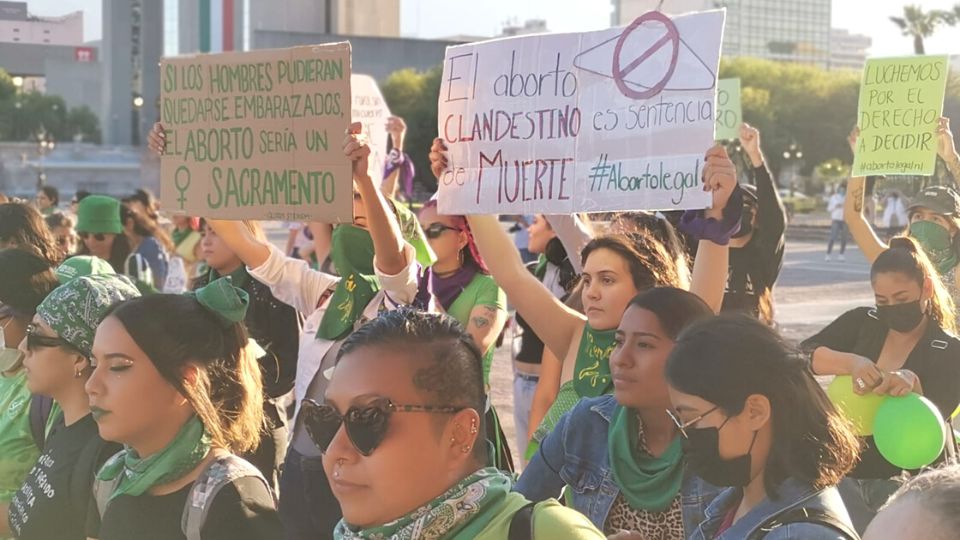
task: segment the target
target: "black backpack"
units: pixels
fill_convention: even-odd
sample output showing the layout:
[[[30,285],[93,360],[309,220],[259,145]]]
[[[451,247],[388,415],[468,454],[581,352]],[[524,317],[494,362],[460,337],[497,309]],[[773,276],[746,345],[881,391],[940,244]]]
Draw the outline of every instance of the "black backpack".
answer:
[[[806,508],[801,506],[774,517],[765,522],[749,536],[747,540],[761,540],[774,530],[782,526],[795,523],[812,523],[824,526],[834,530],[847,540],[860,540],[860,536],[853,528],[831,512],[822,509]]]
[[[533,525],[533,513],[536,503],[530,502],[518,510],[511,519],[507,540],[531,540],[534,538]]]

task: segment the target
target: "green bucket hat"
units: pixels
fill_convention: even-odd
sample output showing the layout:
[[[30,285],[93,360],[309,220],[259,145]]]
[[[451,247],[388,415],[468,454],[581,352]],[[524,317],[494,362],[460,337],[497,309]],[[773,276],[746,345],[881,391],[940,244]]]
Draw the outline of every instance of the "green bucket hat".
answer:
[[[118,303],[141,296],[136,287],[126,276],[104,274],[79,277],[56,289],[37,307],[37,313],[59,336],[85,355],[90,355],[96,328],[111,308]]]
[[[121,234],[123,230],[120,214],[120,201],[109,196],[91,195],[80,201],[77,212],[78,218],[76,228],[77,232],[86,233],[104,233]]]
[[[72,257],[64,261],[56,270],[57,277],[61,285],[65,284],[79,277],[93,275],[109,274],[111,275],[116,273],[110,264],[102,259],[94,256],[81,256]]]

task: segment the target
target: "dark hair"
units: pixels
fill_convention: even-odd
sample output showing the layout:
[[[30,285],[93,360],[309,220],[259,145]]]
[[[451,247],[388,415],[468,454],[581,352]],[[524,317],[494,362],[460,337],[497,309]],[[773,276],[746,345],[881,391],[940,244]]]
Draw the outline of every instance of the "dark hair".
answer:
[[[584,265],[591,254],[600,249],[606,249],[612,251],[624,259],[628,264],[634,286],[640,292],[654,287],[682,285],[675,259],[670,256],[663,244],[647,231],[633,233],[604,235],[594,238],[582,249],[581,258]]]
[[[620,222],[622,226],[628,228],[628,232],[641,232],[646,231],[661,243],[675,260],[682,261],[689,265],[688,253],[675,227],[666,219],[647,212],[639,211],[635,212],[622,212],[616,215],[614,219]]]
[[[89,191],[80,189],[76,191],[73,199],[78,203],[84,199],[92,194]]]
[[[175,250],[175,246],[170,238],[159,226],[156,221],[143,216],[129,208],[125,203],[120,206],[120,214],[121,222],[125,227],[128,220],[133,220],[134,224],[133,228],[133,232],[141,237],[151,237],[157,240],[167,252],[171,252]]]
[[[468,221],[464,215],[443,215],[453,221],[457,230],[464,233],[467,239],[467,243],[460,251],[463,261],[464,266],[472,265],[483,274],[490,274],[489,270],[481,256]],[[424,204],[421,213],[428,208],[436,209],[439,216],[438,203],[436,199],[431,199]]]
[[[40,213],[35,209],[25,204],[19,203],[5,203],[0,205],[0,242],[29,251],[44,259],[51,265],[56,266],[61,260],[62,256],[61,251],[54,237]]]
[[[913,238],[904,236],[891,239],[889,249],[885,250],[876,258],[871,267],[871,281],[875,280],[877,274],[891,272],[899,273],[918,283],[922,289],[925,279],[929,278],[933,288],[929,313],[930,317],[942,328],[951,333],[956,332],[955,311],[954,302],[944,285],[939,274],[926,254]]]
[[[139,188],[131,195],[122,200],[123,203],[137,202],[143,205],[147,213],[146,218],[156,223],[159,219],[159,215],[157,212],[157,200],[155,196],[149,189]]]
[[[55,186],[45,185],[40,188],[40,192],[42,192],[47,198],[51,200],[53,208],[59,205],[60,199],[59,191]]]
[[[29,251],[17,248],[0,249],[0,303],[13,309],[19,318],[28,319],[33,317],[39,304],[60,284],[53,266],[46,260]]]
[[[337,362],[355,350],[366,347],[376,347],[406,354],[406,358],[428,363],[426,367],[418,367],[413,375],[413,384],[419,390],[429,395],[438,405],[455,406],[474,409],[480,417],[478,444],[474,444],[474,458],[485,463],[488,459],[486,445],[479,443],[485,439],[484,418],[486,399],[483,375],[483,358],[472,337],[455,318],[444,314],[428,313],[405,307],[389,311],[370,321],[347,337],[338,353]]]
[[[194,298],[184,295],[156,294],[126,301],[113,308],[110,314],[119,321],[164,378],[187,399],[204,425],[214,444],[235,453],[251,451],[258,446],[263,425],[263,396],[260,367],[248,347],[248,333],[242,324],[234,324],[224,329],[217,317]],[[199,367],[196,385],[186,385],[182,375],[183,368],[191,364]]]
[[[714,311],[697,295],[685,290],[673,287],[657,287],[638,294],[627,307],[636,307],[646,310],[654,314],[658,319],[662,328],[671,340],[676,340],[681,331],[694,322],[715,316]]]
[[[765,467],[765,488],[770,497],[776,497],[776,487],[788,478],[795,478],[819,489],[839,483],[855,464],[859,453],[859,443],[850,426],[833,405],[813,376],[807,363],[791,350],[776,331],[756,319],[743,314],[725,314],[696,323],[681,333],[668,359],[666,373],[669,384],[681,392],[699,397],[716,405],[730,416],[741,413],[749,396],[758,394],[766,397],[771,405],[772,445]]]
[[[63,227],[74,228],[74,221],[70,217],[63,213],[59,212],[55,212],[45,217],[44,219],[48,227],[51,231],[56,228]]]
[[[124,233],[114,235],[111,251],[108,262],[117,274],[126,274],[125,264],[127,259],[132,252],[129,240]],[[92,255],[85,242],[80,241],[77,250],[76,254],[81,255]]]

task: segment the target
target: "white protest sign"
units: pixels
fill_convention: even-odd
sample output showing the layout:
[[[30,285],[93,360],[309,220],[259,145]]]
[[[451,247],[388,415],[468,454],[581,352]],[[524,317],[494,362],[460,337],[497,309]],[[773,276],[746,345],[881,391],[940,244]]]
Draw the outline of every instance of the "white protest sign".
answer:
[[[710,206],[710,195],[702,191],[703,156],[714,140],[714,108],[724,13],[723,9],[669,18],[658,11],[647,13],[625,28],[573,34],[550,34],[502,39],[447,48],[439,98],[438,131],[449,150],[449,168],[441,176],[439,183],[439,209],[443,214],[510,213],[563,213],[639,209],[695,209]]]
[[[352,74],[351,79],[352,105],[352,116],[353,122],[363,122],[363,132],[368,135],[371,149],[371,154],[369,160],[369,173],[374,182],[379,185],[383,178],[384,166],[388,151],[387,146],[388,135],[386,128],[387,119],[392,115],[375,80],[370,75]]]

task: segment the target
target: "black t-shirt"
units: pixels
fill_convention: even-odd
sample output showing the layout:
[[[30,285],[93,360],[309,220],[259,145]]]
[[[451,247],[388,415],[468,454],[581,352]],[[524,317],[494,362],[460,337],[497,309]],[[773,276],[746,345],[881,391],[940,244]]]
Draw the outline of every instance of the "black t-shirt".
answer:
[[[910,370],[918,376],[925,397],[935,404],[946,419],[960,403],[960,339],[947,333],[931,321],[924,335],[911,352],[903,365],[903,369]],[[862,307],[847,312],[818,333],[801,344],[802,351],[809,353],[822,346],[838,351],[860,355],[876,363],[879,358],[889,329],[877,319],[874,308]],[[899,475],[903,471],[890,463],[879,454],[872,436],[864,438],[864,448],[859,465],[848,476],[864,479],[884,479]]]
[[[84,526],[89,509],[93,505],[92,488],[94,474],[110,455],[119,450],[119,445],[104,442],[99,436],[97,425],[90,414],[69,426],[64,426],[60,420],[49,435],[44,451],[11,501],[9,508],[9,524],[14,536],[22,540],[81,540],[85,539]]]
[[[781,200],[769,172],[764,165],[750,170],[757,188],[757,226],[751,241],[742,248],[730,248],[729,253],[729,264],[727,284],[721,311],[726,312],[735,311],[751,313],[754,317],[759,315],[759,301],[764,292],[774,286],[782,266],[785,244],[786,214]]]
[[[91,512],[87,524],[87,536],[101,540],[171,540],[184,539],[181,523],[187,498],[193,483],[169,495],[155,496],[145,494],[140,496],[121,495],[110,502],[101,523],[96,508]],[[277,540],[283,538],[283,532],[272,496],[260,479],[245,476],[223,487],[212,502],[201,532],[203,540]]]

